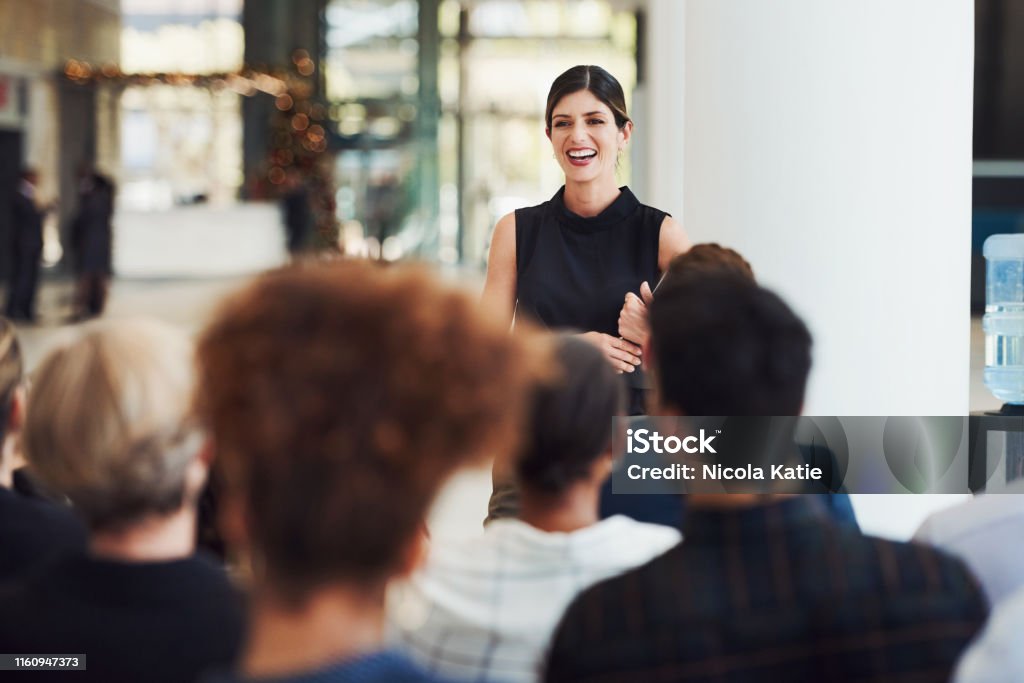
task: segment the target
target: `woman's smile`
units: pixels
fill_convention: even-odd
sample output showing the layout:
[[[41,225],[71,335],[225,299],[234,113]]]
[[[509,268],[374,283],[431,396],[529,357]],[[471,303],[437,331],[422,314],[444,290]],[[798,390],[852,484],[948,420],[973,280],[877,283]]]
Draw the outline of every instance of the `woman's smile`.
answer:
[[[572,148],[566,153],[569,163],[575,166],[585,166],[591,163],[597,157],[597,151],[591,148]]]

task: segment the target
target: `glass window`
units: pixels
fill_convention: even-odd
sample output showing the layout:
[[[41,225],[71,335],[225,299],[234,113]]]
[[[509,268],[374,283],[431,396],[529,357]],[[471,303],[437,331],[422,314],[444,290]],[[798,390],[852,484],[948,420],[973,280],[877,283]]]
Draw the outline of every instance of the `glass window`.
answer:
[[[240,95],[226,88],[191,85],[196,76],[239,72],[243,65],[244,35],[241,23],[242,0],[122,0],[121,70],[127,74],[169,74],[182,77],[177,84],[167,83],[175,78],[153,78],[151,83],[127,87],[121,95],[121,168],[118,201],[122,208],[140,210],[161,210],[176,204],[208,202],[222,204],[234,201],[242,182],[242,132]]]
[[[439,214],[434,222],[416,219],[422,140],[417,139],[416,119],[421,108],[418,77],[418,3],[413,0],[330,0],[326,12],[326,89],[341,144],[337,162],[339,218],[344,222],[343,237],[349,250],[377,255],[400,255],[416,249],[417,240],[434,240],[440,260],[482,267],[490,234],[498,217],[517,207],[535,204],[552,196],[564,180],[544,133],[543,114],[548,87],[557,74],[578,63],[601,64],[620,80],[629,99],[636,80],[636,17],[607,0],[441,0],[435,39],[439,40],[438,93],[442,108],[436,143]],[[630,180],[628,160],[619,171],[622,184]],[[435,224],[438,235],[424,235],[423,226]],[[384,247],[390,237],[393,249]]]

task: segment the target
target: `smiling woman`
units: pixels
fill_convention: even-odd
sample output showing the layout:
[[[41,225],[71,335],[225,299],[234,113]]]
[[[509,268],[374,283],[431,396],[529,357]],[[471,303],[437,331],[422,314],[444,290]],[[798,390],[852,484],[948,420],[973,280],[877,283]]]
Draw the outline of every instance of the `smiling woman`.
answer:
[[[548,202],[511,213],[498,220],[492,240],[482,304],[491,309],[506,312],[507,318],[528,318],[549,328],[575,330],[601,350],[609,362],[620,372],[633,373],[642,363],[642,348],[619,335],[618,318],[625,301],[642,302],[650,299],[650,288],[673,257],[687,250],[690,243],[680,224],[666,213],[641,204],[627,187],[617,187],[615,175],[618,159],[632,136],[633,124],[627,114],[623,89],[613,76],[599,66],[576,66],[561,74],[550,87],[545,114],[546,134],[565,177],[565,184]],[[643,383],[634,381],[630,401],[630,413],[643,413]]]

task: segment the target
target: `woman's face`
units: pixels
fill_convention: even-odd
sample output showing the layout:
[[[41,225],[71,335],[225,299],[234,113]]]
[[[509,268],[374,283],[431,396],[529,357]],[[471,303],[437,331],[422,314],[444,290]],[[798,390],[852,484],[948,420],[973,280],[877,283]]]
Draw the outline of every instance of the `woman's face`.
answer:
[[[566,96],[557,102],[552,112],[551,127],[547,132],[557,159],[565,174],[567,181],[584,182],[599,178],[606,174],[613,177],[619,152],[624,148],[630,136],[632,125],[629,121],[622,129],[617,128],[614,117],[609,107],[587,90],[581,90]]]

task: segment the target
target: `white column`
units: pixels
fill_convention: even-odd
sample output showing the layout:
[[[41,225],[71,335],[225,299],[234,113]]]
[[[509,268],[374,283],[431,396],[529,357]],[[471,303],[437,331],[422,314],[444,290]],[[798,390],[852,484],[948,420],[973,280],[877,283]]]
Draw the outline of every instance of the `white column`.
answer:
[[[635,174],[641,185],[638,189],[640,201],[670,213],[681,221],[683,215],[684,143],[684,130],[683,123],[686,91],[683,86],[685,71],[684,29],[686,24],[686,2],[678,0],[649,0],[645,3],[646,21],[646,34],[644,38],[645,80],[635,95],[634,109],[641,117],[638,122],[642,127],[637,130],[637,145],[643,147],[633,158],[638,162]]]
[[[958,0],[687,0],[685,23],[685,225],[696,240],[719,240],[747,255],[761,281],[781,293],[807,321],[815,338],[814,367],[805,408],[808,414],[867,415],[889,414],[958,415],[968,411],[973,33],[973,3]]]
[[[806,415],[964,415],[968,411],[973,49],[973,2],[956,0],[648,0],[649,121],[648,202],[679,215],[678,204],[684,202],[683,222],[694,241],[717,241],[737,249],[749,259],[760,281],[781,294],[807,322],[814,336],[814,364],[805,406]],[[928,509],[949,504],[949,498],[925,496],[857,496],[854,502],[865,530],[899,538],[909,535]]]

